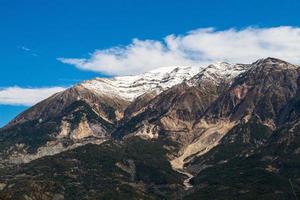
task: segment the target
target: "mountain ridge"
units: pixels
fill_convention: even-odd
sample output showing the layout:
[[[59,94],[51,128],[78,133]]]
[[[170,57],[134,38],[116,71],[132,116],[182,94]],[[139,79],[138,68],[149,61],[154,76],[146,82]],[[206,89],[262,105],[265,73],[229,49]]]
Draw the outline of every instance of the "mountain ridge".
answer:
[[[299,158],[299,109],[300,67],[276,58],[265,58],[249,64],[216,63],[197,70],[190,68],[166,68],[162,71],[158,70],[142,75],[117,78],[111,80],[105,79],[96,79],[79,84],[44,101],[20,115],[6,127],[0,130],[0,153],[1,161],[0,176],[8,183],[21,183],[24,179],[11,180],[7,174],[21,173],[23,169],[31,173],[28,167],[33,165],[46,167],[43,163],[47,159],[60,159],[64,155],[72,155],[77,160],[82,160],[80,155],[93,145],[92,149],[104,156],[109,167],[116,170],[121,178],[123,172],[130,173],[124,180],[114,177],[118,186],[125,181],[127,186],[142,193],[136,194],[151,198],[194,199],[200,197],[207,199],[220,199],[222,190],[226,192],[225,199],[235,196],[247,199],[256,198],[269,199],[295,196],[289,189],[292,182],[296,195],[300,194],[300,179],[297,168],[299,163],[291,160]],[[131,149],[124,161],[115,154],[105,155],[102,148],[106,148],[108,152],[113,152],[118,148],[128,151],[131,144],[144,150],[138,156],[133,152],[139,149]],[[259,187],[264,188],[264,193],[260,193],[258,188],[251,185],[255,177],[242,175],[250,172],[262,174],[269,186],[258,183]],[[4,193],[14,195],[15,188],[9,188],[5,186]],[[275,184],[270,184],[270,178],[274,178],[283,185],[282,188]],[[151,162],[164,163],[162,170],[157,166],[147,165]],[[12,168],[16,164],[23,166],[20,173]],[[157,174],[168,174],[168,179],[160,180]],[[214,172],[222,173],[223,180],[218,180]],[[183,193],[174,197],[174,187]],[[71,173],[62,166],[63,171],[56,171],[56,173]],[[146,160],[142,168],[138,168],[142,159]],[[134,174],[144,172],[142,179]],[[233,168],[237,168],[242,174],[234,173]],[[46,173],[42,170],[38,170],[41,176]],[[154,150],[154,146],[160,149],[159,153]],[[243,182],[242,178],[247,179],[250,183]],[[28,195],[33,192],[30,185]],[[70,192],[62,190],[68,197]],[[95,187],[89,181],[89,187]],[[34,178],[32,184],[39,180]],[[95,162],[99,162],[95,154]],[[82,170],[87,168],[81,164]],[[231,179],[241,182],[227,181]],[[79,189],[76,185],[69,186]],[[81,184],[86,184],[75,178]],[[116,162],[109,162],[110,158]],[[280,151],[279,146],[285,151]]]

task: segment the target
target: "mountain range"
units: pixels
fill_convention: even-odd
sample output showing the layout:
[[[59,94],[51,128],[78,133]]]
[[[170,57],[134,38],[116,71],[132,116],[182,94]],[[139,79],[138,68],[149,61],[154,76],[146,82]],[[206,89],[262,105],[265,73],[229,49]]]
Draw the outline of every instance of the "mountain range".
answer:
[[[52,200],[73,199],[296,199],[300,198],[300,70],[298,66],[276,58],[264,58],[249,64],[216,63],[203,67],[178,66],[161,68],[139,75],[108,78],[98,78],[83,82],[54,95],[23,112],[0,130],[0,199]]]

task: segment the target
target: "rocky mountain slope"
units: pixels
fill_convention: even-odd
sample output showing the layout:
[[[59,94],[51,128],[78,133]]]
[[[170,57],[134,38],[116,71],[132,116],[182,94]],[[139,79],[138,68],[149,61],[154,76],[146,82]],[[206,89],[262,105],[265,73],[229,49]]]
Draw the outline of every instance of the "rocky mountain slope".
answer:
[[[159,69],[137,76],[118,77],[111,79],[96,79],[84,82],[53,96],[34,106],[17,117],[0,131],[0,199],[122,199],[126,198],[139,199],[294,199],[300,198],[300,139],[299,103],[300,95],[300,67],[275,58],[265,58],[250,64],[239,64],[217,63],[198,68],[184,67],[175,67]]]
[[[153,97],[177,84],[189,79],[197,73],[200,69],[189,67],[169,67],[151,71],[141,75],[118,77],[110,79],[104,78],[97,78],[93,80],[86,81],[50,97],[34,106],[18,116],[6,126],[0,130],[0,141],[4,141],[0,150],[0,154],[3,158],[0,164],[19,163],[27,162],[47,155],[51,155],[89,143],[100,143],[110,138],[111,133],[118,127],[120,120],[124,118],[125,109],[130,106],[132,101],[142,95],[145,97]]]

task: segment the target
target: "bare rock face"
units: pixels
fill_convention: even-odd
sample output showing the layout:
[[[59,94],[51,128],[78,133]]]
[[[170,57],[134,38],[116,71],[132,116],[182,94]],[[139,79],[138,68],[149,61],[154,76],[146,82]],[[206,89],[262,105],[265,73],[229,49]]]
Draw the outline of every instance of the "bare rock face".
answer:
[[[123,113],[125,108],[128,104],[126,100],[115,98],[113,99],[104,95],[95,94],[79,84],[63,92],[54,95],[22,113],[0,131],[0,140],[4,141],[0,151],[3,157],[3,162],[13,162],[21,160],[26,161],[48,155],[55,154],[81,144],[85,144],[87,140],[91,142],[101,140],[105,140],[116,125],[118,120],[116,113]],[[24,148],[18,148],[14,145],[22,145]],[[21,158],[26,156],[26,159]]]
[[[120,98],[111,98],[107,96],[103,95],[96,94],[79,84],[62,92],[58,93],[43,101],[34,106],[18,116],[8,124],[5,128],[28,121],[36,120],[43,121],[54,118],[63,116],[66,114],[67,108],[71,106],[74,102],[79,101],[83,101],[89,105],[97,114],[107,121],[111,123],[116,121],[115,111],[123,112],[124,108],[130,103]]]
[[[234,81],[226,93],[219,97],[219,98],[209,110],[207,113],[207,117],[212,119],[217,118],[229,118],[232,120],[239,120],[248,115],[252,115],[254,114],[260,117],[263,121],[272,120],[276,124],[278,121],[282,110],[291,99],[295,96],[297,88],[297,82],[299,74],[299,68],[296,66],[280,60],[272,58],[266,58],[268,59],[263,59],[256,62],[251,65],[248,71],[239,75]]]
[[[71,136],[72,139],[79,140],[84,138],[93,136],[93,132],[88,123],[86,119],[83,119],[78,125],[78,127],[72,131]]]
[[[153,92],[146,93],[138,97],[132,102],[128,105],[124,112],[124,119],[122,120],[127,120],[145,111],[144,109],[145,109],[148,103],[158,95],[155,91]]]

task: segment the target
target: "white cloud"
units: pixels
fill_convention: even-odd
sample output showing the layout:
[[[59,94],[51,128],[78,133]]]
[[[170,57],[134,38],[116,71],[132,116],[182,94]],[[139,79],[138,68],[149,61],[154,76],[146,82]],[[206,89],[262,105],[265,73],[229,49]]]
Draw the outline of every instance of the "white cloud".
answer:
[[[212,28],[199,29],[191,31],[183,35],[168,35],[162,41],[133,39],[132,43],[123,47],[114,47],[107,49],[97,50],[88,58],[58,58],[61,62],[73,65],[80,69],[100,72],[113,75],[136,74],[156,68],[165,66],[182,65],[190,65],[199,66],[218,61],[225,61],[233,63],[250,63],[260,58],[269,57],[275,57],[299,64],[300,62],[300,28],[296,27],[282,26],[283,27],[263,28],[257,28],[249,27],[241,30],[231,29],[219,31]]]
[[[3,105],[22,105],[29,106],[33,105],[50,96],[56,93],[64,90],[66,88],[60,87],[39,88],[29,88],[11,87],[7,87],[9,88],[0,89],[0,104]]]
[[[19,48],[24,51],[31,51],[31,49],[25,46],[20,46]]]
[[[34,57],[37,57],[39,55],[36,53],[31,49],[25,46],[18,46],[19,49],[25,52]]]

